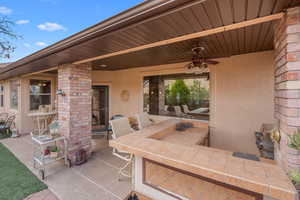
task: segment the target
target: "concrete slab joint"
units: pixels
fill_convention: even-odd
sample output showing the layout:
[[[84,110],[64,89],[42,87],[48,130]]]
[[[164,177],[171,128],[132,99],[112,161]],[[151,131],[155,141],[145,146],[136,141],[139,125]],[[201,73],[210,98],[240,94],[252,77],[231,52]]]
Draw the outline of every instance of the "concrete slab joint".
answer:
[[[91,150],[91,86],[92,82],[91,75],[91,71],[92,69],[90,64],[81,64],[77,65],[71,64],[66,64],[58,67],[58,89],[63,91],[64,95],[58,95],[58,118],[60,125],[60,133],[67,137],[69,147],[69,151],[68,156],[74,164],[76,157],[76,152],[81,149],[85,149],[89,157]]]

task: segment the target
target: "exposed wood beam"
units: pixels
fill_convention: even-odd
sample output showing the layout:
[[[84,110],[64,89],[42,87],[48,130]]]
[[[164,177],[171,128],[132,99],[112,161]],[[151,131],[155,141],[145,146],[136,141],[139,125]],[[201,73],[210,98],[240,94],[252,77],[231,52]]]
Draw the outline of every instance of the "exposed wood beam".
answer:
[[[284,15],[283,11],[279,13],[267,16],[245,21],[238,23],[215,28],[198,32],[181,36],[161,41],[155,42],[153,43],[140,46],[119,51],[102,55],[74,62],[73,64],[80,64],[97,60],[115,56],[134,52],[150,48],[166,45],[174,43],[192,39],[203,37],[219,33],[237,29],[262,23],[276,20],[281,19]]]
[[[35,72],[27,74],[22,75],[22,77],[26,77],[38,74],[48,72],[49,71],[56,70],[59,68],[57,67],[53,67],[48,69],[47,69]]]

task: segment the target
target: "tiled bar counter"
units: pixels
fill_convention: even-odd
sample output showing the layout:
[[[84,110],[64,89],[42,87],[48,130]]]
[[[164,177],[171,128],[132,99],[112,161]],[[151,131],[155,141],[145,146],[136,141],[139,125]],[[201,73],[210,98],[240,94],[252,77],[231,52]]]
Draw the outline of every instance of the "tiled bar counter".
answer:
[[[176,124],[182,121],[177,120],[167,120],[131,134],[110,141],[110,145],[118,149],[127,151],[135,155],[134,180],[134,190],[154,199],[165,200],[181,199],[202,200],[222,200],[226,199],[235,200],[261,200],[266,196],[281,200],[296,200],[296,192],[294,187],[283,170],[276,165],[264,162],[256,161],[233,157],[231,152],[221,150],[200,145],[208,142],[207,138],[208,130],[208,124],[194,121],[194,127],[181,132],[175,130]]]

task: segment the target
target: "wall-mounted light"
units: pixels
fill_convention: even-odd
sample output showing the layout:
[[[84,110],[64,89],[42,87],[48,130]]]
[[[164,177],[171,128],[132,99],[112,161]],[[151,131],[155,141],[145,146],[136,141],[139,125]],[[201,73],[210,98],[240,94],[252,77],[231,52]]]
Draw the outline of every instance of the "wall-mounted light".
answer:
[[[66,96],[65,95],[64,91],[60,90],[62,89],[59,89],[56,91],[56,95]]]

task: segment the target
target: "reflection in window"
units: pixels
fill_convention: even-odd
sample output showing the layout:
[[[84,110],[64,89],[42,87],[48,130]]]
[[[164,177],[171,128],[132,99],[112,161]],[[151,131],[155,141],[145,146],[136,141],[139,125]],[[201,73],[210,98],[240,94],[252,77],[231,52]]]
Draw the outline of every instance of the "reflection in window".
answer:
[[[170,116],[205,120],[209,120],[209,85],[208,74],[203,74],[199,75],[195,74],[176,74],[172,75],[154,76],[144,77],[144,112],[148,112],[149,114]]]
[[[0,84],[0,107],[3,107],[4,105],[4,85],[2,84]]]
[[[18,91],[19,81],[15,80],[11,80],[13,81],[10,81],[10,107],[13,109],[18,109]]]
[[[39,106],[51,105],[51,81],[47,80],[36,80],[32,79],[31,81],[30,79],[30,110],[37,110],[41,107]]]

